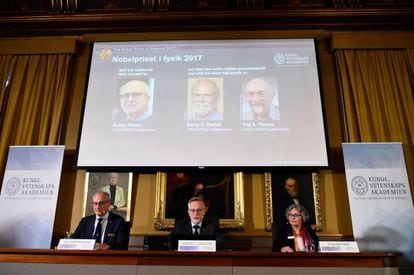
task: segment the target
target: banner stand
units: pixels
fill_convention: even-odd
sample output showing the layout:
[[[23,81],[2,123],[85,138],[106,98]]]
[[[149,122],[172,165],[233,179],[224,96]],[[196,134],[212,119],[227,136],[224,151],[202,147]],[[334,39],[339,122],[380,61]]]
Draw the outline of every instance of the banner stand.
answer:
[[[64,151],[64,146],[10,146],[0,197],[0,215],[2,218],[0,225],[0,247],[9,248],[41,248],[48,249],[51,245],[57,202]]]
[[[352,221],[354,238],[357,242],[361,251],[403,252],[402,264],[414,265],[414,211],[409,182],[401,143],[343,143],[343,150],[347,185]],[[410,274],[414,274],[412,268]]]

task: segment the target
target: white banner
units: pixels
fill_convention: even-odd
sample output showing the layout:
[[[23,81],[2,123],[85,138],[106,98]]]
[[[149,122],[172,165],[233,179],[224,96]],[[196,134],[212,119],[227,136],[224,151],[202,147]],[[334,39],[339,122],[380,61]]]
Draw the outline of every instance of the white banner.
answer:
[[[348,193],[351,211],[354,237],[358,244],[361,251],[411,252],[414,247],[414,210],[401,143],[344,143],[343,147]]]
[[[1,218],[0,229],[0,247],[13,248],[50,248],[56,209],[64,151],[64,146],[11,146],[9,149],[8,159],[4,176],[0,198],[0,214]]]

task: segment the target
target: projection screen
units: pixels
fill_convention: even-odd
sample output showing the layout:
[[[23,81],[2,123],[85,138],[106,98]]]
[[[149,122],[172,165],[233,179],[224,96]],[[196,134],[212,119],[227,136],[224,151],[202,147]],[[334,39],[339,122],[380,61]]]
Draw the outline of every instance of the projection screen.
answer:
[[[235,40],[203,40],[113,42],[93,43],[81,129],[79,138],[77,166],[81,168],[102,167],[314,167],[328,166],[327,149],[314,39],[239,39]]]

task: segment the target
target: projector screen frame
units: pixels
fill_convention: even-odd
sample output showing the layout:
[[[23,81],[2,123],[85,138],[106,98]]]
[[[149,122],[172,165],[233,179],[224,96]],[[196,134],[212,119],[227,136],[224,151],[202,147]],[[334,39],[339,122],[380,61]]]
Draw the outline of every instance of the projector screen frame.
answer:
[[[322,83],[319,57],[318,42],[317,38],[313,37],[308,37],[290,38],[287,39],[312,39],[314,43],[317,72],[318,76],[319,92],[319,98],[321,103],[321,107],[323,130],[325,141],[325,146],[327,161],[327,165],[303,166],[217,166],[160,166],[151,165],[147,166],[132,166],[128,165],[116,166],[102,166],[98,165],[94,166],[82,165],[78,165],[80,143],[82,132],[82,128],[84,120],[86,99],[92,59],[93,44],[90,49],[89,62],[87,75],[88,75],[85,85],[85,90],[79,129],[78,136],[78,141],[76,151],[76,163],[75,165],[77,169],[84,169],[90,171],[98,171],[139,172],[147,172],[151,173],[162,172],[174,172],[178,170],[185,172],[203,171],[208,170],[208,171],[251,172],[257,172],[261,173],[273,171],[294,171],[298,169],[309,171],[317,171],[322,168],[329,168],[330,164],[329,144],[327,132],[325,105],[323,97],[323,88]],[[204,37],[196,38],[183,36],[175,41],[200,40],[231,40],[236,39],[240,40],[261,39],[286,39],[272,36],[274,35],[261,35],[253,37],[249,35],[233,38],[224,37],[220,35],[215,34],[210,37]],[[170,38],[158,37],[155,39],[151,39],[151,42],[162,41],[170,41]],[[133,41],[139,41],[141,40],[134,37]],[[144,37],[141,41],[148,41]],[[115,42],[119,42],[122,40],[118,40]],[[129,39],[124,41],[130,41]]]

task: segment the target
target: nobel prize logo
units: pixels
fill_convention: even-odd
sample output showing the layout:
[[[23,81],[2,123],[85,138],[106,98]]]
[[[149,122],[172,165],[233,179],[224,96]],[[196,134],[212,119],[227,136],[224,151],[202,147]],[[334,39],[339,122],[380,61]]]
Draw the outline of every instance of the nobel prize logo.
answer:
[[[103,49],[99,52],[99,56],[101,60],[106,60],[110,59],[112,55],[112,51],[109,49]]]
[[[17,194],[21,188],[21,183],[19,178],[15,177],[11,178],[7,181],[6,189],[6,193],[10,196],[13,196]]]
[[[360,176],[357,176],[352,179],[351,184],[352,189],[355,194],[361,196],[365,195],[368,191],[368,183],[364,178]]]
[[[285,63],[285,55],[282,53],[276,53],[274,56],[274,62],[279,65],[281,65]]]

